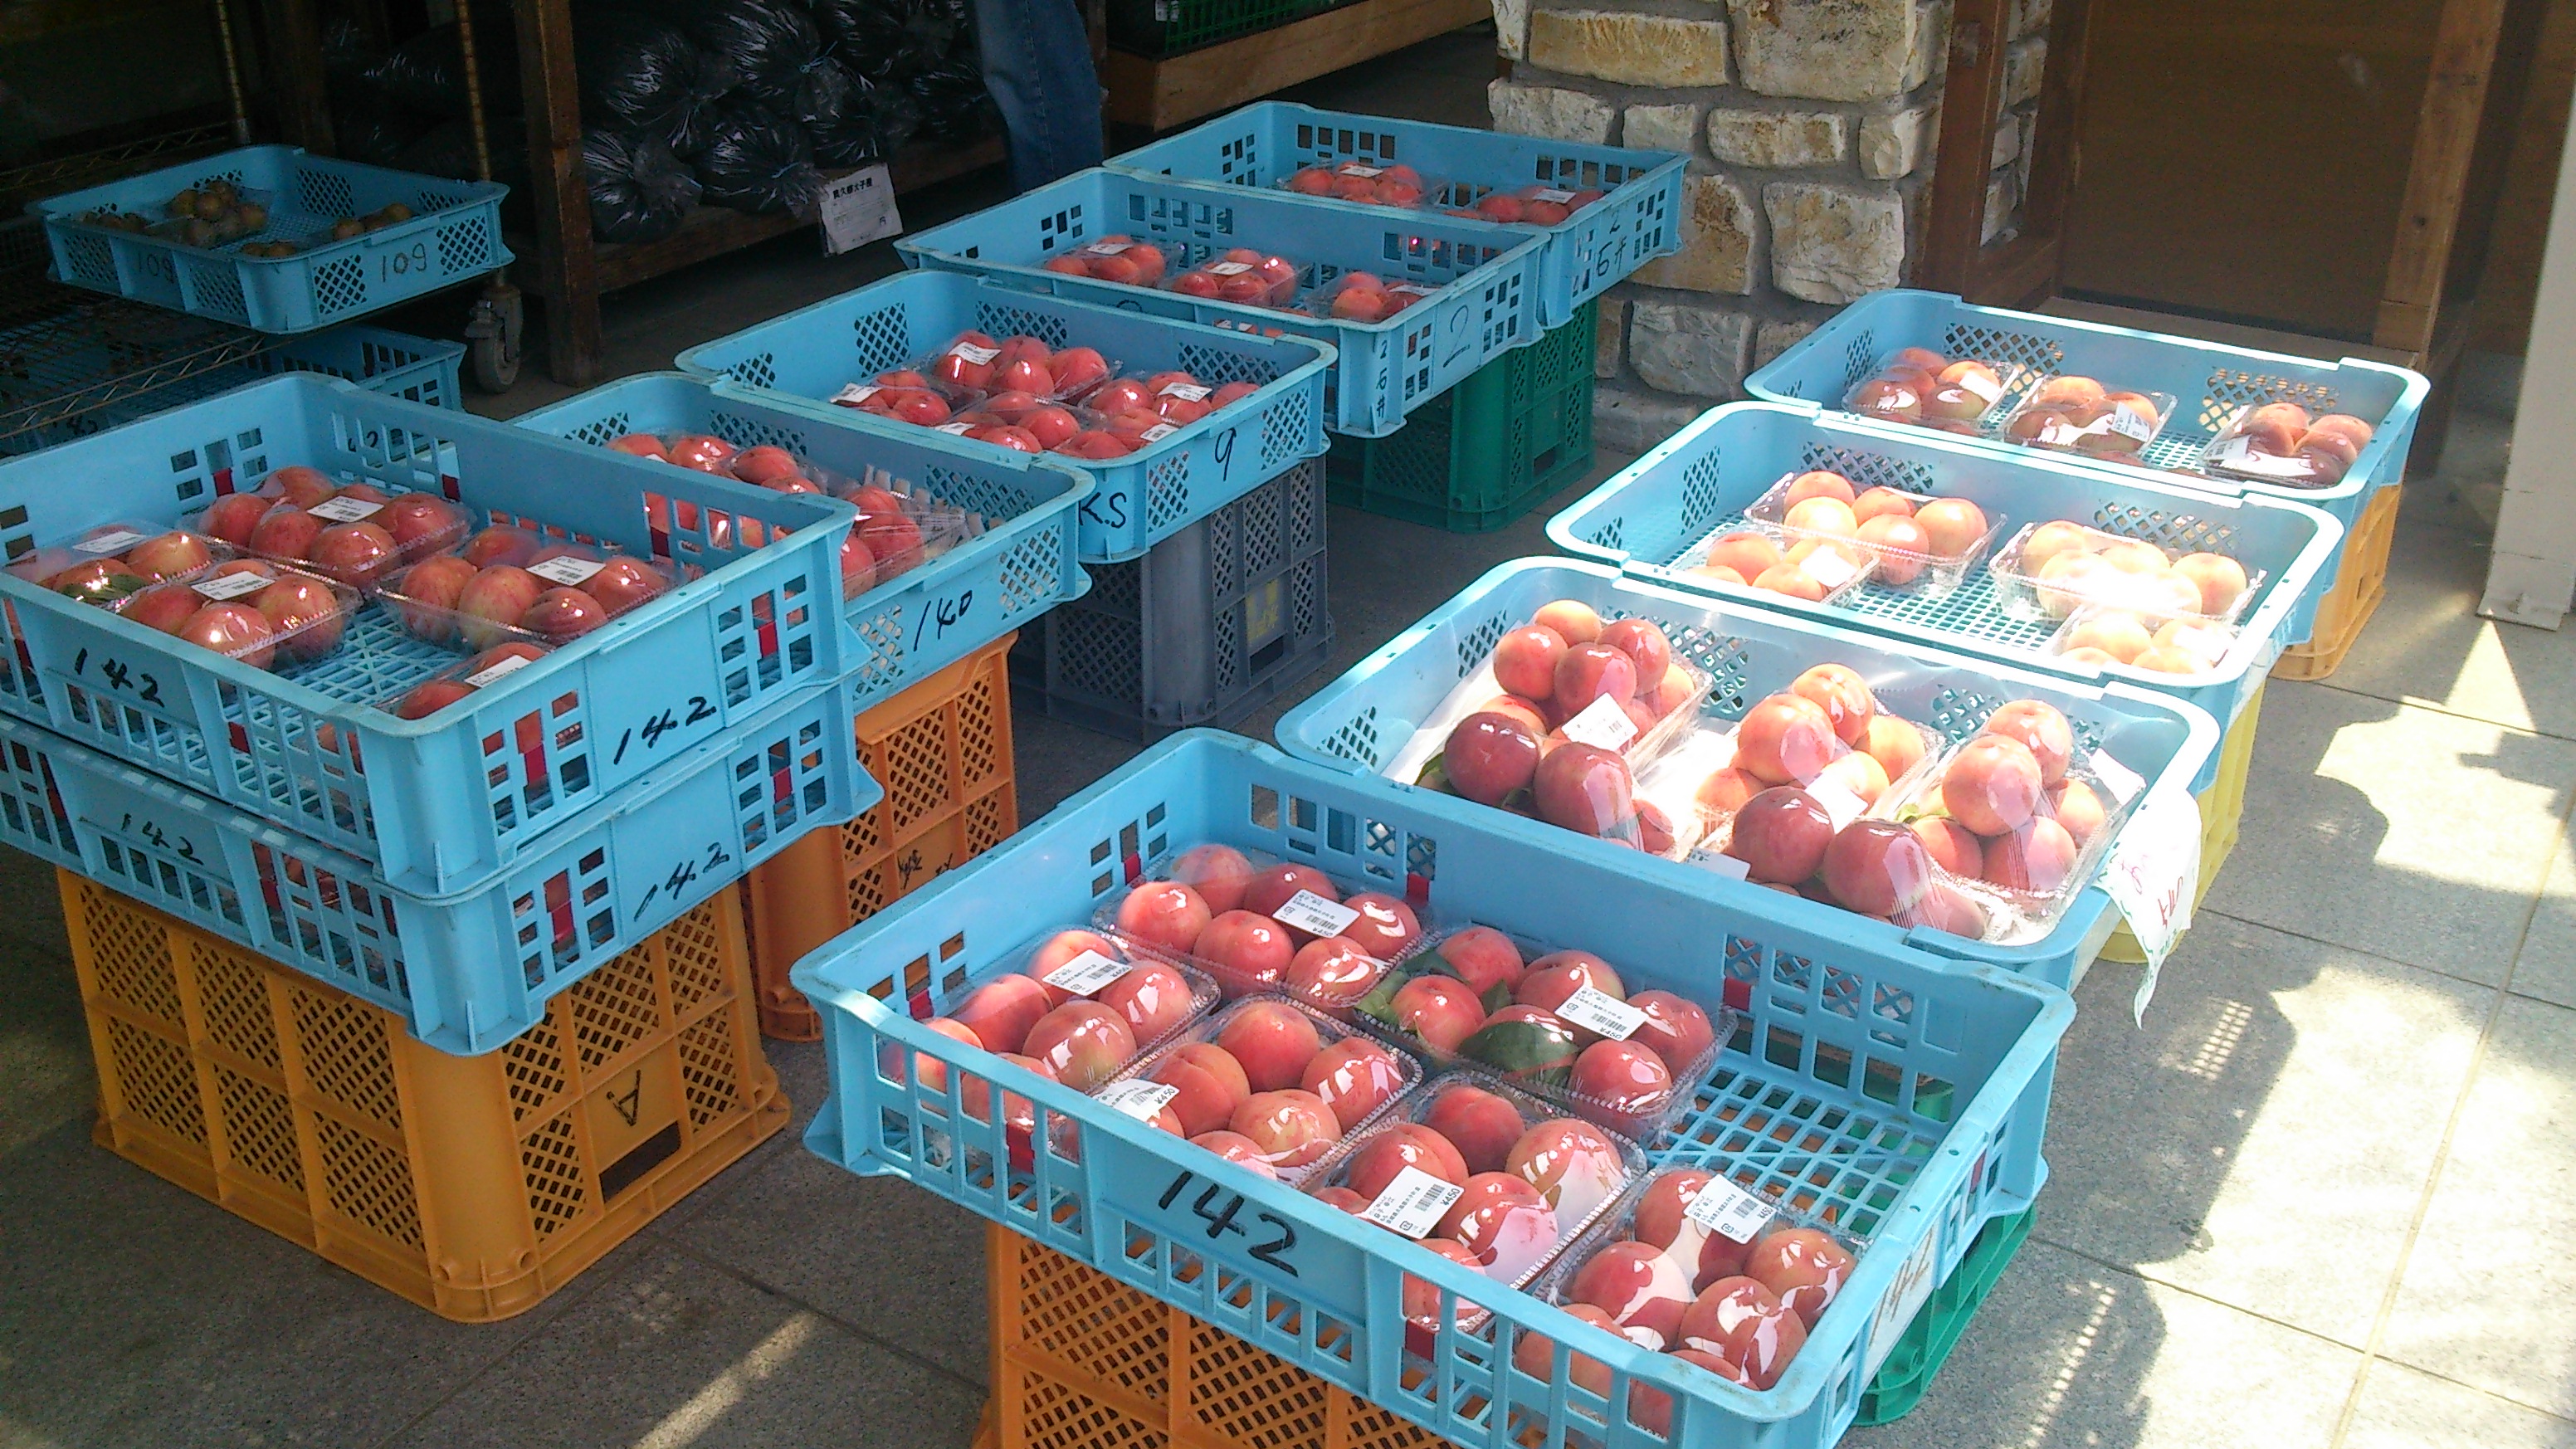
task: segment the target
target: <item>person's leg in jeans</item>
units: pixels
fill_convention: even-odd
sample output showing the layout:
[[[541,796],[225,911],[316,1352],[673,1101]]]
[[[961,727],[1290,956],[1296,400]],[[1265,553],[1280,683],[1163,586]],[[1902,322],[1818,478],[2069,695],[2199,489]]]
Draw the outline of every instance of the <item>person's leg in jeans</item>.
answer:
[[[1007,126],[1013,182],[1023,191],[1102,162],[1101,96],[1079,0],[974,0],[984,78]]]

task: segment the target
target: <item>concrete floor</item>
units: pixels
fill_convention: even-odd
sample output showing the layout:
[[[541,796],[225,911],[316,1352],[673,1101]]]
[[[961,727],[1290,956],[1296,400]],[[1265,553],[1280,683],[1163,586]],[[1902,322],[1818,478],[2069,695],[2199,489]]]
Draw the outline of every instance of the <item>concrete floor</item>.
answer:
[[[1919,1410],[1851,1445],[2315,1449],[2418,1445],[2576,1447],[2576,1166],[2576,858],[2566,828],[2576,777],[2576,640],[2474,618],[2507,425],[2463,415],[2442,473],[2409,487],[2385,605],[2351,661],[2328,683],[2269,689],[2240,845],[2139,1030],[2128,1023],[2128,970],[2097,969],[2061,1058],[2047,1149],[2054,1171],[2034,1232]],[[980,1223],[902,1185],[847,1178],[782,1133],[527,1315],[485,1328],[441,1322],[90,1145],[90,1059],[47,872],[0,854],[10,912],[0,920],[0,1446],[166,1445],[964,1446],[985,1391]],[[1572,490],[1509,531],[1461,538],[1336,510],[1332,518],[1336,651],[1319,684],[1498,560],[1546,550],[1539,524]],[[609,318],[614,372],[660,365],[676,349],[886,270],[884,249],[827,263],[796,239],[616,299]],[[1315,89],[1340,105],[1475,119],[1490,51],[1470,36]],[[1023,818],[1033,817],[1132,751],[1022,711],[1016,719]],[[816,1048],[772,1045],[802,1123],[825,1090]],[[513,413],[562,391],[533,381],[492,410]],[[920,215],[981,203],[954,187]]]

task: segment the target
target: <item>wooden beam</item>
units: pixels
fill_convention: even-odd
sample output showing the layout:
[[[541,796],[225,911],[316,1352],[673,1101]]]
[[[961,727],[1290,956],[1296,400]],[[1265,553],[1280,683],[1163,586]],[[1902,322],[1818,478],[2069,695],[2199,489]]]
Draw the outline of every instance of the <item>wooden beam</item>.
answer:
[[[596,378],[604,345],[600,327],[597,280],[587,190],[579,165],[580,127],[569,0],[517,0],[515,6],[529,159],[531,199],[537,234],[534,290],[550,301],[544,309],[550,375],[567,386],[587,386]]]
[[[2418,352],[2430,350],[2466,191],[2507,0],[2445,0],[2419,113],[2415,143],[2374,329],[2374,341],[2383,346]]]
[[[337,155],[326,92],[320,40],[320,25],[311,0],[262,0],[260,11],[265,49],[270,62],[269,89],[275,115],[286,141],[322,155]]]
[[[1965,293],[1973,286],[1983,239],[1984,211],[2002,92],[2005,48],[2008,41],[2007,0],[1956,0],[1951,25],[1938,145],[1920,284],[1935,290]]]
[[[1109,119],[1159,132],[1234,107],[1320,75],[1438,36],[1491,16],[1491,0],[1362,0],[1285,26],[1157,61],[1112,49],[1108,61]]]

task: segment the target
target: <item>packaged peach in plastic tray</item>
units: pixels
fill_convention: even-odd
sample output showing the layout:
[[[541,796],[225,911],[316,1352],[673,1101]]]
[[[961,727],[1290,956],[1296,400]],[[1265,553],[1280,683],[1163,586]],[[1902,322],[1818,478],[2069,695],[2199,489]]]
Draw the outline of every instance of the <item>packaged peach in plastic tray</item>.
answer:
[[[1596,834],[1621,822],[1596,820],[1563,797],[1583,791],[1573,766],[1605,752],[1632,774],[1690,726],[1711,683],[1707,673],[1679,656],[1658,624],[1640,617],[1608,621],[1579,600],[1556,600],[1501,636],[1488,656],[1432,710],[1380,771],[1386,778],[1437,788],[1481,803],[1535,813],[1551,823]],[[1541,766],[1569,744],[1587,747],[1550,772]]]
[[[926,487],[873,468],[861,479],[833,478],[827,491],[856,505],[860,515],[840,554],[845,598],[909,572],[986,533],[991,522],[982,515],[944,499]]]
[[[1630,990],[1612,964],[1589,951],[1555,949],[1484,926],[1469,926],[1435,939],[1404,959],[1353,1009],[1358,1020],[1441,1066],[1464,1065],[1487,1071],[1623,1135],[1646,1142],[1688,1104],[1715,1066],[1719,1047],[1733,1031],[1734,1015],[1721,1007],[1715,1019],[1695,1001],[1667,989]]]
[[[673,588],[677,567],[666,561],[642,559],[589,544],[547,539],[531,530],[499,524],[476,534],[462,551],[425,558],[388,577],[379,591],[385,604],[411,636],[444,647],[480,650],[513,640],[558,645],[585,634]]]
[[[2045,644],[2046,652],[2065,662],[2099,667],[2117,665],[2162,674],[2193,675],[2217,668],[2235,644],[2239,631],[2229,624],[2188,615],[2161,617],[2109,605],[2085,605],[2071,612]]]
[[[2246,607],[2264,576],[2226,555],[2213,552],[2182,553],[2066,520],[2025,525],[1996,555],[1991,565],[1997,599],[2006,612],[2024,620],[2063,620],[2086,606],[2104,606],[2138,613],[2151,633],[2167,621],[2181,618],[2230,627]]]
[[[1634,1143],[1485,1074],[1456,1068],[1434,1076],[1368,1129],[1346,1138],[1306,1182],[1306,1190],[1321,1200],[1513,1288],[1527,1285],[1645,1174],[1645,1159]],[[1409,1279],[1404,1288],[1409,1344],[1425,1352],[1436,1329],[1439,1294]],[[1486,1315],[1461,1302],[1459,1327],[1474,1329]]]
[[[194,531],[221,540],[251,554],[293,564],[353,588],[372,589],[405,566],[457,546],[471,529],[468,510],[434,493],[415,491],[388,492],[371,483],[338,481],[312,467],[291,465],[274,470],[255,492],[229,494],[182,523]]]
[[[1453,216],[1479,221],[1554,226],[1607,194],[1598,188],[1568,188],[1541,182],[1514,187],[1484,189],[1458,185],[1442,188],[1437,202]],[[1479,190],[1483,193],[1469,203],[1461,193]]]
[[[1426,923],[1414,907],[1394,894],[1335,881],[1315,867],[1210,843],[1194,847],[1150,866],[1146,876],[1115,901],[1103,901],[1095,923],[1156,953],[1189,964],[1214,979],[1229,996],[1279,991],[1326,1012],[1342,1013],[1373,987],[1389,966],[1425,936]]]
[[[1853,384],[1845,393],[1843,407],[1857,415],[1967,435],[1982,434],[2026,375],[2022,368],[1969,357],[1951,358],[1921,347],[1907,347],[1889,356],[1873,374]]]
[[[1420,1083],[1424,1069],[1417,1059],[1282,995],[1245,996],[1183,1029],[1094,1094],[1124,1112],[1260,1174],[1294,1185],[1302,1182],[1340,1141],[1372,1124],[1393,1101]]]
[[[1238,246],[1214,255],[1165,282],[1167,289],[1196,298],[1284,309],[1294,307],[1300,284],[1300,267],[1284,257]]]
[[[1990,519],[1974,501],[1915,493],[1886,486],[1858,488],[1851,479],[1828,469],[1786,474],[1746,510],[1746,518],[1775,532],[1790,550],[1810,541],[1854,542],[1872,559],[1867,581],[1886,588],[1909,589],[1935,599],[1954,591],[2001,530],[2002,519]]]
[[[1657,1172],[1565,1252],[1531,1291],[1575,1318],[1758,1391],[1774,1386],[1822,1315],[1848,1284],[1866,1245],[1840,1228],[1707,1168],[1675,1166]],[[1538,1379],[1550,1378],[1552,1346],[1544,1336],[1525,1334],[1515,1349],[1515,1365]],[[1661,1392],[1640,1385],[1630,1409],[1638,1422],[1663,1432],[1670,1418]],[[1609,1371],[1577,1354],[1572,1365],[1573,1381],[1599,1395],[1608,1392]]]
[[[1440,292],[1439,286],[1408,280],[1387,281],[1370,272],[1352,271],[1340,274],[1329,283],[1316,289],[1307,299],[1307,310],[1319,316],[1365,323],[1381,322]]]
[[[1137,373],[1115,378],[1085,396],[1082,404],[1098,416],[1115,417],[1132,412],[1148,413],[1176,426],[1189,424],[1228,407],[1259,391],[1259,384],[1242,380],[1211,385],[1190,372],[1175,369],[1151,373]]]
[[[220,538],[143,521],[121,521],[95,526],[57,544],[33,549],[6,565],[9,574],[85,602],[119,610],[138,593],[155,584],[191,579],[240,555]]]
[[[548,645],[528,639],[513,638],[482,650],[411,685],[397,693],[375,701],[375,707],[404,719],[424,719],[502,680],[551,653]]]
[[[1053,401],[1076,400],[1117,373],[1118,365],[1093,348],[1079,344],[1056,350],[1035,336],[1017,335],[999,339],[978,331],[963,332],[911,369],[957,393],[1000,394],[1018,392]]]
[[[1754,597],[1777,595],[1812,603],[1837,604],[1875,576],[1882,563],[1877,551],[1863,546],[1856,536],[1840,536],[1823,529],[1805,529],[1795,538],[1779,527],[1748,517],[1723,524],[1683,553],[1683,559],[1698,558],[1685,572],[1725,592],[1743,591]]]
[[[1993,436],[2009,441],[2060,451],[2073,451],[2110,460],[2134,460],[2153,441],[2172,414],[2178,400],[2171,394],[2108,390],[2095,379],[2074,375],[2048,377],[2027,390]]]
[[[1105,281],[1151,288],[1162,284],[1170,262],[1162,246],[1113,232],[1047,261],[1044,270]]]
[[[1411,166],[1351,159],[1329,165],[1315,164],[1300,168],[1277,183],[1280,188],[1297,194],[1396,207],[1416,207],[1445,189],[1435,182],[1429,182]]]
[[[2325,489],[2341,482],[2376,430],[2361,418],[2340,414],[2311,415],[2301,405],[2285,401],[2242,407],[2220,425],[2197,461],[2202,472],[2288,487]]]
[[[339,647],[351,616],[363,606],[363,596],[345,585],[264,559],[233,559],[186,580],[153,585],[129,597],[118,611],[124,618],[258,668],[283,670],[327,657]]]
[[[882,372],[869,379],[846,384],[828,399],[833,404],[924,427],[938,427],[952,421],[956,415],[982,400],[981,392],[935,383],[919,371],[899,369]]]

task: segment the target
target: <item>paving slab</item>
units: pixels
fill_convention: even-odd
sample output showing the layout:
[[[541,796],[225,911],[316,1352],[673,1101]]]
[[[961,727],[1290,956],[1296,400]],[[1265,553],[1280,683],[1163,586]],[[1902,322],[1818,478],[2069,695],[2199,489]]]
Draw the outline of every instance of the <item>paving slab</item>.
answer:
[[[2419,1449],[2430,1444],[2473,1445],[2481,1449],[2576,1449],[2576,1422],[2548,1415],[2483,1392],[2385,1360],[2370,1365],[2341,1449]]]
[[[2351,656],[2326,682],[2330,687],[2389,700],[2425,704],[2487,721],[2562,737],[2576,737],[2576,630],[2551,631],[2480,618],[2475,611],[2484,593],[2492,529],[2463,530],[2402,518],[2391,551],[2386,596]]]
[[[2576,1008],[2576,839],[2563,828],[2538,905],[2527,930],[2513,977],[2514,992]]]

